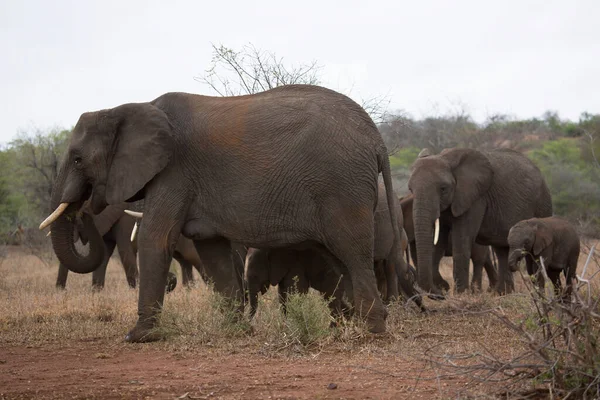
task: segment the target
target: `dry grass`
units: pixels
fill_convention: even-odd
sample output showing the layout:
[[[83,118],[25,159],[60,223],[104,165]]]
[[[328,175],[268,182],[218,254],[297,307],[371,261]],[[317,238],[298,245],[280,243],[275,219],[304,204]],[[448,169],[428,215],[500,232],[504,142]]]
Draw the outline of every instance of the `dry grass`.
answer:
[[[202,283],[187,291],[180,284],[173,293],[166,295],[160,328],[167,340],[150,345],[172,351],[188,351],[200,346],[213,348],[217,351],[230,353],[243,351],[274,357],[300,356],[326,352],[361,354],[365,356],[393,355],[399,359],[425,361],[429,368],[415,372],[414,380],[437,380],[450,379],[452,374],[440,367],[439,360],[452,360],[460,364],[472,362],[468,357],[457,362],[456,355],[488,354],[498,359],[511,359],[527,349],[527,344],[504,323],[491,314],[488,310],[500,310],[512,321],[524,321],[535,311],[522,279],[515,274],[516,294],[500,297],[488,294],[452,296],[444,302],[425,300],[430,313],[421,314],[411,305],[391,304],[387,321],[388,333],[381,335],[370,335],[359,321],[343,321],[332,329],[326,302],[314,292],[307,297],[293,295],[287,319],[281,312],[273,289],[260,299],[259,309],[254,321],[238,320],[221,311],[219,297]],[[91,275],[69,274],[66,292],[54,288],[57,270],[56,262],[45,264],[32,255],[25,255],[17,248],[9,248],[0,260],[0,345],[27,345],[60,344],[72,341],[104,340],[119,344],[137,319],[137,290],[128,289],[119,260],[110,260],[105,289],[96,293],[91,290]],[[478,393],[481,376],[468,376],[470,393]],[[451,283],[451,260],[443,259],[442,275]],[[486,392],[505,390],[505,382],[499,381],[480,389]],[[592,281],[594,294],[600,293],[600,277]],[[594,262],[587,272],[588,277],[599,271],[598,263]],[[588,244],[584,244],[580,260],[581,266],[586,261]],[[393,366],[381,373],[394,377]],[[533,383],[525,381],[520,384],[525,388]],[[489,284],[484,276],[484,291]]]

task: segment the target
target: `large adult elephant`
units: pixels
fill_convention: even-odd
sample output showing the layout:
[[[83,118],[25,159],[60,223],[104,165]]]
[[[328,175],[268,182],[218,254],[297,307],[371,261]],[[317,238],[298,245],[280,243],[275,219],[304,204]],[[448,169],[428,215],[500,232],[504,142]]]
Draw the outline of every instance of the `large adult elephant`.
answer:
[[[473,273],[471,281],[471,291],[476,292],[482,290],[482,273],[485,268],[491,290],[496,287],[498,278],[497,270],[492,260],[492,254],[489,246],[484,246],[473,242],[471,250],[470,258],[473,264]],[[438,242],[435,246],[432,268],[433,282],[436,286],[443,290],[449,290],[450,286],[442,277],[439,271],[440,260],[445,256],[452,257],[452,242],[449,229],[445,229],[439,232],[439,237]],[[404,228],[409,243],[410,253],[414,266],[418,268],[415,234],[414,229],[413,211],[414,195],[410,194],[400,199],[400,203],[404,220]],[[406,259],[409,260],[408,254]]]
[[[386,147],[376,126],[364,109],[346,96],[325,88],[309,85],[287,85],[256,94],[232,97],[212,97],[181,93],[167,93],[150,102],[125,104],[111,109],[84,113],[76,124],[54,188],[51,205],[55,210],[39,227],[52,226],[52,242],[57,255],[67,268],[79,272],[90,272],[85,266],[104,258],[104,246],[91,218],[83,214],[83,222],[91,243],[88,255],[79,254],[73,245],[71,217],[90,196],[94,212],[99,213],[108,205],[145,198],[145,215],[140,225],[139,238],[140,283],[137,324],[126,336],[127,341],[136,342],[160,339],[152,331],[164,298],[164,287],[173,251],[180,234],[192,239],[216,289],[243,309],[242,277],[235,273],[230,250],[232,241],[261,249],[309,242],[323,245],[340,263],[341,272],[351,280],[354,304],[373,332],[384,332],[386,312],[377,291],[373,269],[373,217],[377,199],[378,174],[382,171],[390,206],[394,196]],[[393,206],[390,211],[396,242],[400,243],[400,231]]]
[[[456,292],[463,292],[468,288],[469,262],[473,243],[492,246],[498,258],[499,276],[496,290],[500,293],[511,292],[514,288],[512,275],[507,266],[509,248],[507,240],[509,229],[518,221],[534,217],[544,217],[552,215],[552,206],[550,192],[539,169],[524,154],[508,149],[503,149],[486,152],[464,148],[444,149],[439,155],[429,155],[429,151],[422,151],[413,165],[408,185],[414,196],[414,221],[418,267],[418,285],[425,290],[440,295],[440,288],[434,285],[432,274],[432,264],[434,240],[434,226],[438,219],[440,232],[446,229],[450,230],[452,239],[453,271]]]

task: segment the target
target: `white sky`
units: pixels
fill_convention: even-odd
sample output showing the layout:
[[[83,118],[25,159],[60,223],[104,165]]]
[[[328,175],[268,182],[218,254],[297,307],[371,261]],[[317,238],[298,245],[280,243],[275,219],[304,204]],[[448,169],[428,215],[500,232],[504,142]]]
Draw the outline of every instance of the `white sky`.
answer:
[[[195,80],[210,64],[212,43],[237,49],[250,42],[258,48],[271,51],[292,63],[318,61],[323,67],[322,84],[357,99],[389,94],[392,109],[404,109],[416,117],[433,112],[455,109],[460,102],[479,122],[490,114],[501,112],[523,117],[539,116],[548,109],[558,111],[563,118],[577,119],[582,111],[600,113],[600,1],[504,0],[404,1],[331,1],[321,0],[281,1],[124,1],[46,1],[0,0],[0,143],[7,143],[20,130],[74,125],[82,112],[111,107],[128,102],[149,101],[166,92],[177,91],[212,94],[207,87]]]

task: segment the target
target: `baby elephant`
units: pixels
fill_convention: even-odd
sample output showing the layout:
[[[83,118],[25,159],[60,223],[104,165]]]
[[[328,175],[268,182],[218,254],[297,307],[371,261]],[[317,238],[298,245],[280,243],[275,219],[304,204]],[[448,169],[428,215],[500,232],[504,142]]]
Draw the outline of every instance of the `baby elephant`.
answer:
[[[307,293],[310,286],[324,294],[326,299],[334,299],[328,303],[334,315],[339,316],[349,308],[342,301],[343,290],[341,276],[330,267],[318,251],[310,250],[300,250],[288,248],[264,249],[249,248],[246,255],[245,270],[245,278],[248,283],[251,318],[255,315],[258,302],[258,293],[265,294],[271,285],[278,285],[279,298],[285,314],[287,294],[295,291],[302,293]]]
[[[580,241],[579,236],[574,227],[569,222],[562,218],[554,216],[545,218],[534,218],[518,222],[509,230],[508,241],[510,247],[508,263],[510,270],[514,272],[518,269],[517,264],[525,256],[527,271],[530,275],[537,273],[539,259],[542,258],[548,276],[552,281],[558,294],[561,290],[560,274],[562,270],[566,278],[566,290],[563,297],[567,298],[571,295],[573,282],[576,276],[576,271],[580,250]],[[539,275],[537,283],[540,288],[544,287],[545,282],[543,276]]]

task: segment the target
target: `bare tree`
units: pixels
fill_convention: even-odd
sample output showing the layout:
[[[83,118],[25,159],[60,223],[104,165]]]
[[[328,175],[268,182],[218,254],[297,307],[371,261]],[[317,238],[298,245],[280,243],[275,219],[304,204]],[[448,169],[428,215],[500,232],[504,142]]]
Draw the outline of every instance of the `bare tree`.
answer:
[[[222,96],[230,96],[256,93],[284,85],[295,84],[320,84],[319,73],[322,68],[316,61],[298,66],[285,66],[283,58],[279,58],[273,53],[260,50],[250,44],[244,46],[241,51],[236,51],[222,45],[218,46],[213,44],[213,54],[211,65],[205,72],[203,76],[195,77],[196,80],[207,85],[218,94]]]
[[[222,45],[217,46],[213,44],[213,54],[210,66],[202,76],[194,77],[197,81],[207,85],[216,93],[221,96],[232,96],[257,93],[280,86],[294,84],[308,84],[317,85],[321,84],[320,73],[323,67],[316,61],[298,65],[286,65],[283,58],[271,52],[261,50],[250,44],[244,46],[238,52]],[[361,100],[360,104],[369,114],[376,124],[382,123],[385,119],[390,101],[389,94]]]

